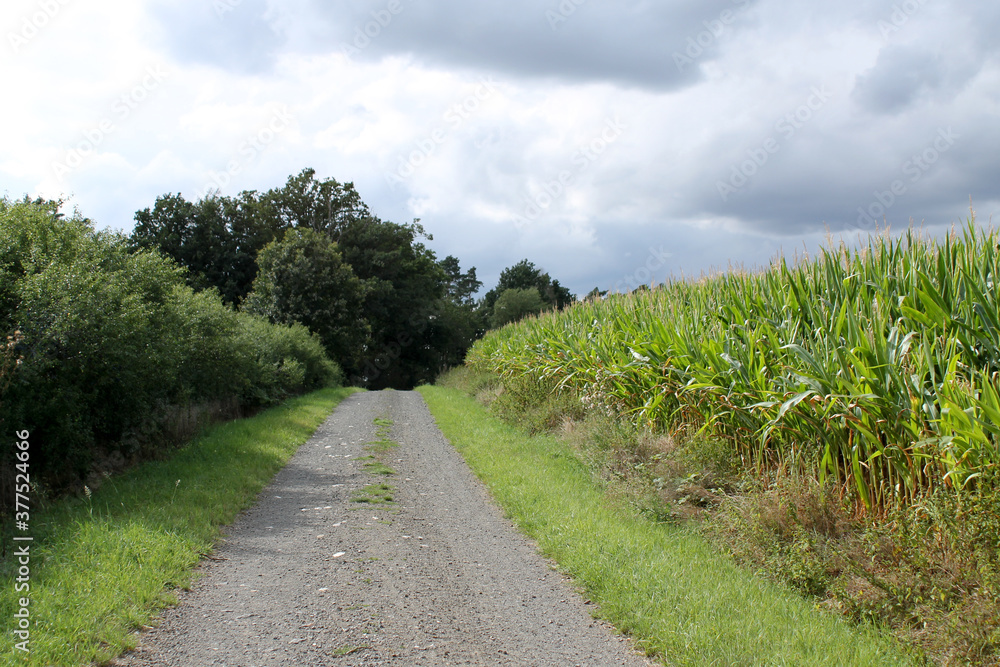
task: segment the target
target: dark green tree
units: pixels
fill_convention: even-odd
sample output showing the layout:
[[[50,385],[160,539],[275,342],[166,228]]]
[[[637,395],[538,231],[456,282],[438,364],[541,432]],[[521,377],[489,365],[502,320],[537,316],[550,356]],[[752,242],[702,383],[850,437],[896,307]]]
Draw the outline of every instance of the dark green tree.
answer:
[[[541,312],[546,306],[537,288],[531,287],[526,289],[513,288],[505,290],[495,302],[490,323],[493,328],[498,328],[506,324],[518,321],[523,318]]]
[[[272,322],[286,324],[300,323],[317,334],[330,355],[344,366],[353,367],[360,360],[370,333],[368,322],[360,316],[366,296],[362,282],[344,261],[336,245],[326,235],[307,228],[289,230],[281,240],[270,243],[257,255],[258,273],[251,292],[246,299],[243,307],[245,311],[267,317]]]
[[[475,302],[474,295],[482,287],[482,282],[477,279],[475,266],[465,273],[461,271],[459,259],[453,256],[449,256],[439,262],[447,278],[446,292],[449,299],[455,304],[472,306]]]
[[[337,240],[343,230],[351,223],[371,217],[371,213],[352,183],[341,183],[333,178],[318,180],[313,168],[305,168],[298,175],[290,176],[283,187],[267,191],[259,197],[261,205],[267,212],[267,217],[276,220],[282,228],[305,227],[325,233]]]
[[[519,263],[507,268],[501,273],[497,286],[485,295],[482,306],[484,311],[491,317],[497,300],[506,290],[513,289],[527,290],[532,288],[536,289],[545,306],[560,309],[564,308],[575,300],[575,296],[571,292],[525,258]]]
[[[436,354],[427,336],[445,293],[446,276],[433,253],[419,241],[429,237],[418,223],[406,224],[391,223],[373,217],[346,223],[340,234],[340,243],[345,259],[366,284],[365,316],[371,324],[372,333],[363,367],[357,369],[359,381],[373,388],[392,387],[408,388],[433,379],[433,368]]]
[[[246,191],[235,197],[210,196],[198,202],[187,202],[180,194],[160,197],[153,208],[138,212],[131,242],[134,247],[156,247],[188,269],[188,283],[197,288],[216,287],[229,304],[239,305],[254,287],[262,249],[291,230],[308,230],[325,236],[362,284],[363,300],[353,317],[367,325],[368,333],[356,357],[331,347],[351,381],[373,387],[409,387],[419,382],[433,381],[435,370],[464,354],[464,349],[485,327],[474,307],[474,295],[481,285],[473,268],[463,274],[455,257],[439,261],[422,241],[431,239],[417,220],[409,224],[390,223],[373,216],[351,183],[317,179],[313,169],[306,169],[288,179],[284,186],[263,192]],[[263,307],[256,300],[252,309]]]
[[[187,283],[196,289],[217,288],[227,303],[234,304],[243,298],[250,289],[255,271],[248,267],[246,261],[240,261],[240,246],[226,217],[229,201],[218,197],[211,197],[195,202],[189,202],[179,193],[158,197],[153,207],[144,209],[135,214],[136,223],[129,242],[133,249],[157,249],[187,269]],[[270,237],[256,248],[249,250],[251,257],[274,237]]]
[[[189,202],[179,193],[160,196],[152,207],[138,211],[135,216],[136,223],[130,240],[133,248],[156,248],[189,270],[188,281],[195,289],[217,288],[227,303],[238,305],[249,292],[256,276],[256,257],[262,248],[281,236],[287,229],[302,227],[326,233],[336,241],[344,227],[352,221],[368,217],[370,213],[351,183],[342,184],[334,179],[317,180],[313,169],[307,169],[290,177],[284,186],[263,192],[245,191],[234,197],[223,197],[214,193],[196,202]]]

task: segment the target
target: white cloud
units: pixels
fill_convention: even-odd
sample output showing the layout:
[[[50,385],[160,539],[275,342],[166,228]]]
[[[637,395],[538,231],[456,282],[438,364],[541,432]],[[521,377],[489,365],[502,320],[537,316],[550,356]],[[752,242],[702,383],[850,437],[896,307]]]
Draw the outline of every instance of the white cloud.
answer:
[[[211,2],[148,0],[124,5],[106,0],[12,0],[0,22],[0,71],[12,102],[0,109],[8,135],[0,146],[0,187],[10,195],[71,195],[83,211],[102,225],[130,229],[133,213],[168,191],[193,196],[214,182],[225,181],[224,192],[275,187],[307,166],[322,176],[353,182],[378,216],[405,222],[417,216],[435,237],[431,247],[476,266],[486,283],[525,256],[577,291],[610,286],[645,263],[651,247],[669,246],[671,258],[656,277],[767,261],[779,247],[816,246],[826,231],[856,227],[858,216],[897,180],[913,177],[906,164],[933,146],[937,133],[950,127],[956,138],[884,212],[898,226],[912,218],[934,224],[962,220],[971,194],[983,220],[998,209],[1000,81],[999,9],[968,0],[790,5],[776,0],[652,3],[591,0],[554,23],[548,14],[559,2],[481,6],[423,0],[376,0],[321,6],[311,0],[223,0],[225,12]],[[52,164],[89,147],[77,166],[60,178]],[[58,7],[28,39],[22,36],[42,5]],[[692,53],[690,66],[678,68],[675,53]],[[153,86],[149,67],[167,72]]]

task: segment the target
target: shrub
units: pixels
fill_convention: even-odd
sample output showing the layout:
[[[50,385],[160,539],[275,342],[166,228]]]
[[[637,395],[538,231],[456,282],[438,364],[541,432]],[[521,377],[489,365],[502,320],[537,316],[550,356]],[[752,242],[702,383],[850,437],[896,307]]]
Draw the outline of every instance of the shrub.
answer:
[[[152,251],[132,252],[121,235],[94,231],[90,222],[76,215],[68,219],[57,212],[61,202],[0,200],[0,324],[4,337],[11,336],[0,391],[0,426],[5,432],[26,429],[32,433],[32,478],[55,490],[81,483],[100,457],[113,456],[119,462],[148,455],[170,407],[239,400],[243,405],[258,406],[341,380],[339,369],[326,355],[317,337],[301,326],[274,326],[259,318],[235,312],[223,303],[217,291],[195,292],[184,284],[184,271],[171,260]],[[0,441],[0,455],[8,455],[10,443]]]
[[[266,405],[303,390],[342,383],[343,377],[339,366],[328,357],[322,344],[318,337],[301,324],[285,325],[272,324],[262,317],[242,313],[238,335],[239,343],[251,362],[251,374],[242,398],[250,404]]]

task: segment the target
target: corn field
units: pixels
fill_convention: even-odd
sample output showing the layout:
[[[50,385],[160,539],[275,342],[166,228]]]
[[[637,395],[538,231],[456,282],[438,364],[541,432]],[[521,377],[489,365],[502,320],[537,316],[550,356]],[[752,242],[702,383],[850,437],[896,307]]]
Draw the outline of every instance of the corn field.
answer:
[[[994,230],[979,230],[974,223],[938,242],[911,231],[900,238],[874,237],[858,250],[829,246],[815,259],[790,264],[781,258],[759,273],[734,272],[696,281],[676,281],[650,289],[581,303],[559,313],[547,313],[492,332],[471,349],[467,364],[508,378],[528,374],[558,389],[575,391],[587,407],[604,410],[654,430],[668,431],[695,426],[730,443],[746,467],[761,471],[792,470],[837,483],[869,511],[878,511],[941,487],[962,488],[996,472],[1000,456],[1000,302],[995,282],[1000,272],[1000,238]]]

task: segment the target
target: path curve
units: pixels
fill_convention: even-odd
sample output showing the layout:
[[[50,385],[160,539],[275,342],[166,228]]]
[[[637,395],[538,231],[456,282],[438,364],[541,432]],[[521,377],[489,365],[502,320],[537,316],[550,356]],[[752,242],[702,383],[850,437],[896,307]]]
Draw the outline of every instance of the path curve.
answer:
[[[644,666],[652,664],[634,652],[628,642],[588,615],[588,607],[567,582],[503,516],[457,452],[440,433],[421,396],[414,392],[385,391],[356,394],[344,400],[260,495],[258,502],[231,526],[211,559],[200,566],[201,576],[189,592],[180,594],[180,605],[165,612],[160,626],[141,635],[139,648],[110,664],[122,667],[203,667],[211,665],[242,667],[357,665],[529,665]],[[361,489],[378,481],[362,469],[366,444],[376,439],[375,419],[381,417],[393,421],[389,437],[400,444],[382,458],[398,473],[387,481],[395,488],[391,507],[374,507],[351,501]]]

